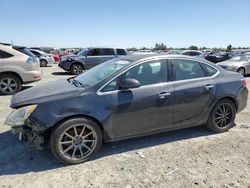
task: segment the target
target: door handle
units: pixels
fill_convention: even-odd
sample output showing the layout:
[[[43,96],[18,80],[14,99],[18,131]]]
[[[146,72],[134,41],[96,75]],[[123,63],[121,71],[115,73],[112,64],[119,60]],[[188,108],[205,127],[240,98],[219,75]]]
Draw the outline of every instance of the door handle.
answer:
[[[160,99],[164,99],[172,94],[168,92],[163,92],[158,95]]]
[[[214,85],[207,85],[203,87],[207,90],[211,90],[210,89],[214,88]]]

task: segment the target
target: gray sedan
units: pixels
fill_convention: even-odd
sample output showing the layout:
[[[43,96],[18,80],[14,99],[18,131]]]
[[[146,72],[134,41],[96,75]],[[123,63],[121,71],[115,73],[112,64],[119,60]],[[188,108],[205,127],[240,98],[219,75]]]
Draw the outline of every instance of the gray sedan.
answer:
[[[233,71],[241,73],[242,75],[249,74],[250,74],[250,56],[244,55],[239,55],[241,56],[236,56],[226,61],[225,61],[218,63],[218,65],[225,69],[229,71]]]
[[[5,124],[11,126],[13,133],[19,134],[19,138],[30,142],[38,149],[42,149],[46,144],[50,144],[51,149],[56,158],[65,164],[76,164],[86,161],[99,150],[103,142],[114,141],[177,129],[201,125],[205,125],[212,130],[219,133],[224,132],[233,127],[236,114],[244,109],[247,104],[248,91],[244,77],[240,74],[228,71],[203,59],[184,56],[175,56],[165,55],[161,56],[147,55],[134,55],[114,59],[101,64],[75,77],[52,82],[31,88],[14,95],[11,101],[11,106],[14,110],[6,119]]]

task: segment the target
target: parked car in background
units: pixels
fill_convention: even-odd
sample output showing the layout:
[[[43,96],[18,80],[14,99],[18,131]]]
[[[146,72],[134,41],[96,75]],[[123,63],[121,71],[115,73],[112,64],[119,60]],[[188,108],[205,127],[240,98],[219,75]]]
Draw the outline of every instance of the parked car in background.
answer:
[[[195,50],[186,50],[184,51],[183,51],[179,54],[183,55],[192,56],[194,57],[205,58],[205,54],[201,51]]]
[[[59,49],[58,54],[60,58],[63,56],[67,56],[75,54],[65,49],[62,50],[60,50]]]
[[[181,54],[181,51],[179,50],[171,50],[166,53],[172,55],[177,55]]]
[[[250,52],[244,52],[243,55],[245,55],[250,56]]]
[[[54,55],[53,53],[53,58],[56,63],[60,61],[60,57],[59,54],[55,53]]]
[[[159,51],[145,50],[140,50],[133,53],[135,54],[144,55],[151,54],[151,55],[155,54],[159,54]]]
[[[23,47],[13,46],[6,44],[0,44],[0,94],[9,95],[15,94],[21,90],[21,85],[26,84],[37,81],[41,79],[41,74],[38,60],[27,48]]]
[[[213,54],[214,52],[214,51],[210,49],[205,49],[207,50],[203,50],[202,52],[208,55],[209,54]]]
[[[227,60],[233,57],[234,55],[233,53],[227,52],[218,52],[216,53],[210,54],[206,56],[205,55],[205,59],[211,62],[216,63]]]
[[[104,62],[120,56],[123,56],[128,54],[127,50],[123,48],[85,48],[79,52],[75,55],[66,56],[62,56],[59,65],[59,67],[76,75],[80,74],[84,71],[91,68]]]
[[[244,55],[239,55],[241,56],[236,56],[226,61],[225,61],[218,63],[218,65],[225,69],[229,71],[233,71],[241,73],[242,75],[249,74],[250,74],[250,56]]]
[[[30,51],[36,56],[37,56],[40,62],[40,67],[45,67],[49,64],[54,64],[55,62],[51,54],[48,54],[39,50],[31,49],[28,50]]]
[[[247,105],[248,91],[244,77],[240,74],[224,70],[220,67],[203,59],[184,56],[156,55],[131,55],[114,59],[99,65],[78,76],[48,83],[28,89],[13,96],[11,100],[11,106],[14,110],[6,119],[5,124],[11,126],[12,131],[20,136],[24,140],[28,141],[38,149],[42,149],[48,143],[55,157],[60,161],[67,164],[77,164],[87,160],[99,150],[103,142],[119,140],[193,126],[206,125],[212,130],[219,133],[224,132],[233,127],[236,114],[244,109]]]

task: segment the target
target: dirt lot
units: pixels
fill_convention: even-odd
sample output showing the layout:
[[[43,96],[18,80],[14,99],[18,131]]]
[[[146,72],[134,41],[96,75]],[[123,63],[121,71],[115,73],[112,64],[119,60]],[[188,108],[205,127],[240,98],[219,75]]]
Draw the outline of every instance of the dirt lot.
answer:
[[[121,142],[104,144],[100,152],[93,160],[80,165],[68,166],[64,166],[57,162],[48,149],[41,152],[19,142],[17,138],[12,135],[8,127],[3,125],[4,120],[11,110],[9,107],[10,96],[0,96],[0,187],[58,187],[124,187],[128,188],[133,187],[246,187],[250,188],[250,99],[249,99],[247,108],[237,116],[236,122],[237,126],[232,129],[228,132],[221,134],[215,134],[202,127],[191,128]],[[26,88],[56,79],[65,78],[71,76],[61,71],[57,66],[49,67],[43,69],[44,74],[43,80],[25,87]],[[250,76],[247,81],[250,87]]]

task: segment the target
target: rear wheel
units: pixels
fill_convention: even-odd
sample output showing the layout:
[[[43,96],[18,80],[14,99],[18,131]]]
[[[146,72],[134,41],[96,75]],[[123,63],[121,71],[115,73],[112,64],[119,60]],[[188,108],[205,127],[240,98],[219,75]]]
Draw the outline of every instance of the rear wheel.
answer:
[[[20,91],[21,89],[21,81],[17,76],[9,74],[5,75],[0,76],[0,94],[7,95],[12,95]]]
[[[77,119],[72,119],[65,122],[60,125],[53,130],[50,139],[50,144],[52,152],[57,159],[62,162],[66,164],[76,164],[81,163],[86,161],[97,152],[100,148],[102,144],[102,133],[98,125],[94,122],[90,120],[82,118],[75,118]]]
[[[213,109],[208,120],[207,125],[211,130],[219,133],[224,132],[225,132],[234,126],[234,122],[236,113],[236,109],[235,105],[231,100],[225,99],[220,101],[219,101]]]
[[[40,59],[40,67],[46,67],[48,63],[46,60],[42,59],[41,61]]]
[[[245,69],[243,68],[239,68],[237,71],[237,72],[243,74],[241,75],[245,75]]]
[[[83,71],[84,73],[84,68],[81,64],[77,63],[76,63],[72,65],[71,68],[71,73],[75,75],[78,75],[82,73]]]

